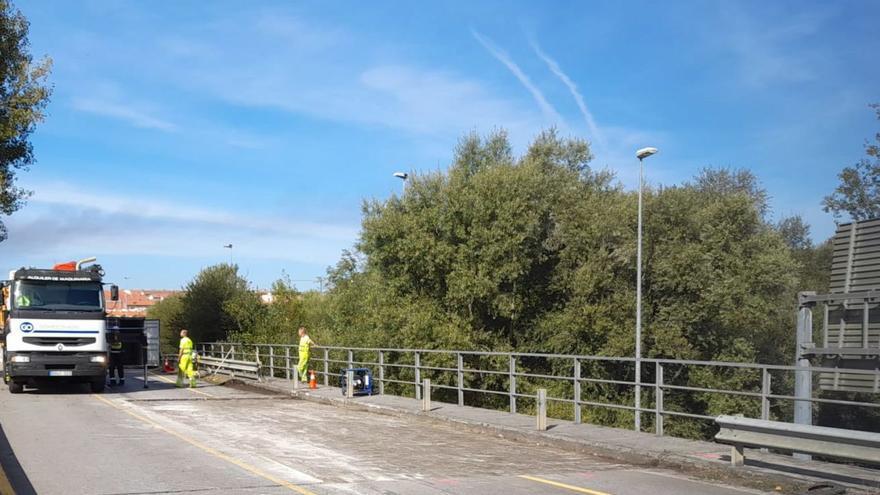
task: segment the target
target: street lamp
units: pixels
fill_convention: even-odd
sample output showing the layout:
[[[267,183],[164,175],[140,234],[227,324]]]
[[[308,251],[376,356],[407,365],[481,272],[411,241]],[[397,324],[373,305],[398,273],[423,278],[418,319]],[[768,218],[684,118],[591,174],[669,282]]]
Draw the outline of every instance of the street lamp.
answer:
[[[409,176],[408,173],[402,172],[396,172],[392,175],[402,180],[403,184],[403,192],[405,195],[406,187],[406,182]]]
[[[648,147],[637,150],[636,155],[640,163],[639,174],[638,208],[637,253],[637,284],[636,307],[635,364],[635,399],[634,403],[635,409],[635,431],[641,431],[641,396],[641,319],[642,265],[642,203],[644,172],[643,161],[644,159],[657,153],[659,149],[652,147]]]

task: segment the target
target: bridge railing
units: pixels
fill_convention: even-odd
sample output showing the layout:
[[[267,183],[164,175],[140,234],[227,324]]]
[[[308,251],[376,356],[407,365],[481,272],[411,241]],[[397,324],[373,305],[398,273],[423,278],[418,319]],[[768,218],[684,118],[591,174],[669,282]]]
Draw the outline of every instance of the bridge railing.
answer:
[[[548,416],[574,421],[607,424],[641,424],[643,430],[676,435],[683,431],[675,421],[696,421],[707,434],[714,427],[713,420],[720,414],[738,414],[764,420],[791,421],[795,402],[807,401],[814,406],[843,406],[880,412],[880,370],[827,368],[729,362],[641,358],[642,376],[635,376],[635,358],[514,352],[342,347],[312,347],[309,366],[325,386],[338,385],[341,370],[361,366],[371,369],[378,393],[408,396],[421,400],[423,379],[430,379],[433,401],[535,414],[538,389],[547,389]],[[200,351],[208,356],[260,361],[266,376],[293,381],[298,360],[298,345],[219,343],[200,344]],[[794,373],[845,373],[863,375],[873,380],[875,394],[821,394],[817,389],[811,397],[794,396]],[[640,407],[635,400],[636,389],[641,393]],[[645,417],[647,421],[637,421],[636,416]]]

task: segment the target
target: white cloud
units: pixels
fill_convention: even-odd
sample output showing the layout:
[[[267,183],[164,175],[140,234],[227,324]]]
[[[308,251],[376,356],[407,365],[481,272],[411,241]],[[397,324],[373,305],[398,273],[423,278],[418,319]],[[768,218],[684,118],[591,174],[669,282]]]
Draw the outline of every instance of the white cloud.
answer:
[[[564,125],[564,121],[561,116],[551,104],[547,100],[541,91],[511,58],[506,52],[499,48],[488,38],[475,31],[471,31],[474,37],[491,55],[504,65],[531,94],[546,118]]]
[[[173,132],[177,130],[177,126],[173,123],[163,119],[156,117],[145,111],[130,103],[123,103],[93,98],[75,98],[72,102],[72,107],[77,110],[101,116],[108,117],[126,122],[135,127],[150,129],[154,129],[166,132]]]
[[[89,191],[79,184],[72,185],[52,183],[40,185],[28,208],[5,220],[10,232],[9,239],[0,244],[0,251],[8,255],[13,253],[44,254],[49,258],[63,259],[73,252],[120,255],[152,255],[200,258],[215,255],[221,245],[233,242],[236,257],[292,261],[328,265],[335,263],[341,250],[351,246],[357,238],[359,229],[354,226],[295,221],[276,215],[244,214],[216,209],[210,209],[177,202],[117,196]]]
[[[565,72],[561,68],[557,62],[543,51],[537,42],[533,39],[531,43],[533,49],[536,53],[545,63],[554,75],[558,77],[568,89],[576,103],[594,140],[601,148],[605,148],[605,139],[591,112],[589,111],[584,98],[577,86]]]
[[[742,80],[748,86],[760,88],[778,84],[787,84],[811,81],[817,78],[816,65],[825,59],[805,49],[805,39],[816,34],[827,16],[813,12],[796,15],[785,15],[784,20],[767,22],[763,21],[767,16],[762,16],[760,20],[750,15],[742,8],[732,3],[724,3],[721,14],[725,22],[723,29],[713,29],[710,39],[720,39],[722,50],[733,55],[735,64]]]

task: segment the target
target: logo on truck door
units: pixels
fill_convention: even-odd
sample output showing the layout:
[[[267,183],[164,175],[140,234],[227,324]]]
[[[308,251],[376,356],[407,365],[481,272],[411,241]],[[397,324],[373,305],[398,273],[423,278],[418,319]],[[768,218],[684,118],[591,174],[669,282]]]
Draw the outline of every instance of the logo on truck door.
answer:
[[[25,333],[28,333],[34,330],[34,326],[32,323],[28,322],[22,322],[20,326],[20,330]]]

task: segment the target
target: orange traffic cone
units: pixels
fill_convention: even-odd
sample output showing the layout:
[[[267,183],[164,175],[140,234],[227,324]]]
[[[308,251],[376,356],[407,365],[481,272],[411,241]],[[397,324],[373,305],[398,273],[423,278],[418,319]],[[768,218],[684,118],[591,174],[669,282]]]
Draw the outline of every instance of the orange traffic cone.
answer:
[[[316,373],[314,370],[310,370],[309,375],[309,388],[312,389],[317,389],[317,380]]]

